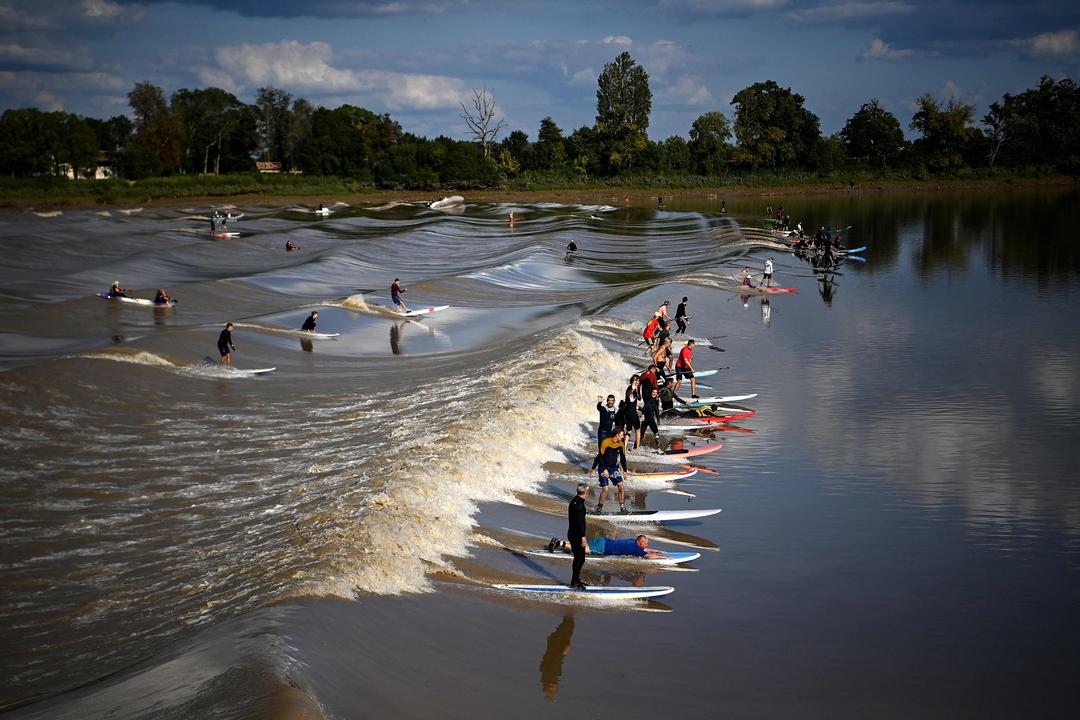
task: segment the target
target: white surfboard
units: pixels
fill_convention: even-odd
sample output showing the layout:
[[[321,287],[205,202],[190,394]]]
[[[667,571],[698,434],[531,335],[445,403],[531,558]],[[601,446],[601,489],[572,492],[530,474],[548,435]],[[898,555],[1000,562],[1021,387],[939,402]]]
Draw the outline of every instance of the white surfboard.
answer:
[[[211,232],[210,234],[215,237],[220,238],[235,238],[240,236],[240,232],[233,232]]]
[[[161,307],[170,307],[176,304],[174,300],[166,304],[158,304],[149,299],[114,296],[109,296],[108,293],[97,293],[97,296],[103,299],[142,306]]]
[[[492,587],[505,590],[543,595],[570,596],[580,596],[592,598],[627,600],[644,599],[666,595],[674,592],[675,588],[670,586],[634,587],[589,586],[584,589],[575,589],[565,585],[543,584],[493,584]]]
[[[464,198],[459,195],[455,195],[442,198],[441,200],[434,201],[429,204],[430,209],[441,209],[448,208],[464,204]]]
[[[599,514],[591,514],[587,516],[589,520],[603,520],[611,522],[642,523],[671,521],[695,519],[710,516],[720,513],[722,509],[703,509],[701,510],[658,510],[632,511],[624,514],[619,512]]]
[[[331,339],[339,337],[341,333],[324,333],[304,331],[298,331],[301,337],[315,339]]]
[[[757,392],[750,394],[725,396],[714,396],[700,397],[689,402],[689,405],[708,405],[720,403],[737,402],[754,398],[758,396]]]
[[[262,375],[270,373],[277,369],[275,367],[268,368],[248,369],[234,368],[233,367],[233,371],[245,374],[258,375]]]
[[[658,565],[675,565],[700,558],[700,553],[692,552],[666,552],[667,557],[659,558],[648,558],[624,555],[595,555],[589,554],[585,556],[589,562],[637,562]],[[560,552],[548,552],[543,550],[526,551],[526,555],[548,559],[573,560],[573,554]]]
[[[433,306],[425,308],[410,310],[406,312],[399,312],[399,314],[405,317],[411,317],[421,315],[429,314],[444,310],[449,308],[449,305],[444,305],[440,306]]]

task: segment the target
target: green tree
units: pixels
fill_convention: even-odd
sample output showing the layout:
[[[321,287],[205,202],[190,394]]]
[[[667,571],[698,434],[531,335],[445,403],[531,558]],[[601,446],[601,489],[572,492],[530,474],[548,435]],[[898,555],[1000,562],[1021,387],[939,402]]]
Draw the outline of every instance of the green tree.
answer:
[[[564,169],[567,163],[566,143],[561,130],[550,116],[541,120],[536,145],[536,162],[539,169],[551,171],[556,171]]]
[[[212,172],[217,174],[221,171],[222,157],[232,143],[234,134],[245,128],[244,118],[248,107],[233,95],[222,89],[211,88],[195,90],[181,89],[171,96],[171,106],[179,121],[184,133],[184,166],[187,171],[206,174]]]
[[[647,72],[635,62],[628,52],[623,52],[611,62],[606,64],[598,79],[596,129],[601,139],[607,166],[614,171],[630,169],[646,147],[652,96]]]
[[[293,97],[282,89],[270,87],[258,88],[254,109],[259,142],[259,153],[262,160],[283,163],[283,170],[290,169],[284,166],[286,159],[286,141],[289,125],[289,107]]]
[[[1000,102],[991,103],[990,112],[982,119],[988,130],[989,148],[987,158],[992,166],[999,154],[1003,163],[1012,166],[1037,165],[1051,165],[1069,171],[1080,169],[1080,86],[1068,77],[1056,82],[1048,76],[1042,76],[1037,87],[1015,95],[1006,94]]]
[[[734,96],[732,103],[736,108],[734,119],[734,131],[739,144],[737,158],[753,166],[777,167],[788,165],[810,166],[810,153],[820,136],[819,118],[804,108],[804,98],[770,80],[744,88]]]
[[[5,175],[16,176],[29,176],[55,173],[53,150],[56,143],[56,134],[53,117],[34,108],[6,110],[0,118],[0,136],[3,140],[0,144],[0,169]]]
[[[133,112],[135,133],[133,150],[137,160],[134,165],[137,176],[170,174],[179,170],[181,166],[181,143],[180,126],[161,89],[149,82],[138,82],[127,96]]]
[[[535,167],[535,152],[533,145],[529,142],[527,134],[519,130],[514,130],[500,144],[500,165],[502,165],[502,150],[507,151],[517,164],[518,168],[517,172],[531,169]]]
[[[905,143],[903,132],[898,119],[891,113],[882,107],[877,99],[873,99],[863,105],[846,123],[840,134],[850,158],[874,164],[884,169],[891,163],[895,163],[900,156]]]
[[[662,173],[669,175],[678,175],[692,172],[693,162],[691,150],[685,139],[678,135],[672,135],[660,143],[658,148],[659,154],[659,168]]]
[[[714,176],[723,174],[726,162],[731,154],[731,147],[728,142],[732,132],[728,120],[724,114],[716,111],[703,114],[696,119],[691,127],[689,149],[697,170],[703,175]]]
[[[70,168],[73,178],[95,178],[99,148],[97,136],[91,127],[79,116],[67,113],[56,113],[55,121],[57,125],[59,141],[56,148],[56,162]]]
[[[923,136],[913,144],[913,150],[929,169],[938,172],[953,171],[966,165],[965,155],[980,138],[982,133],[971,126],[974,115],[974,107],[951,97],[943,106],[928,93],[920,97],[916,102],[918,108],[910,124],[910,128],[917,131]]]

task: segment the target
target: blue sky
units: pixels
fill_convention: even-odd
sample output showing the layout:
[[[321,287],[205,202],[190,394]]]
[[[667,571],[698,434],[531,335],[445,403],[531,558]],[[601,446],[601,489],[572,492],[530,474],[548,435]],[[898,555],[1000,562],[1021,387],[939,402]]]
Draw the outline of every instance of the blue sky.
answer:
[[[924,92],[974,103],[980,118],[991,101],[1034,85],[1041,75],[1076,78],[1080,72],[1080,2],[976,2],[972,0],[886,0],[823,2],[807,0],[393,0],[141,0],[0,0],[0,108],[35,107],[101,117],[128,113],[126,94],[137,81],[148,80],[171,92],[181,88],[223,87],[250,103],[258,86],[271,85],[330,108],[346,102],[393,115],[408,132],[466,138],[458,102],[486,83],[510,129],[522,129],[534,140],[540,119],[550,115],[565,132],[594,122],[596,79],[604,64],[626,49],[648,71],[654,98],[649,137],[686,136],[695,117],[715,109],[731,116],[730,97],[751,83],[772,79],[804,96],[826,133],[836,132],[861,104],[876,97],[907,126],[915,99]]]

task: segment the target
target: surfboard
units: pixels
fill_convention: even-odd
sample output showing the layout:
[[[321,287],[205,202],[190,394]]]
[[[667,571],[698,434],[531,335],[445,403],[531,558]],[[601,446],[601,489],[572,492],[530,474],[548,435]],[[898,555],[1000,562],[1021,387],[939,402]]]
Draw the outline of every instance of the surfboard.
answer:
[[[608,599],[631,600],[644,599],[666,595],[674,592],[675,588],[670,586],[622,587],[598,586],[589,586],[584,589],[575,589],[565,585],[541,584],[492,584],[494,588],[519,592],[549,595],[576,596],[582,596]]]
[[[340,333],[324,333],[303,331],[299,331],[300,337],[315,339],[332,339],[340,336]]]
[[[716,374],[720,371],[716,369],[711,370],[695,371],[694,374],[695,378],[708,377]],[[683,382],[688,382],[687,380]]]
[[[210,233],[213,237],[222,238],[235,238],[240,236],[240,232],[212,232]]]
[[[109,296],[108,293],[97,293],[98,297],[106,300],[110,300],[143,306],[160,307],[170,307],[176,304],[175,299],[166,304],[158,304],[149,299],[113,296]]]
[[[700,397],[691,401],[688,405],[707,405],[720,403],[737,402],[754,398],[758,396],[758,393],[749,394],[726,396],[716,396]]]
[[[677,424],[679,425],[660,423],[659,426],[660,429],[669,435],[677,435],[686,434],[692,431],[707,430],[726,429],[725,422],[719,421],[709,424],[700,423],[688,424]]]
[[[868,246],[863,246],[853,249],[849,249],[844,252],[849,255],[858,253],[866,250]]]
[[[633,478],[657,481],[676,481],[688,478],[697,474],[697,469],[693,468],[689,468],[675,472],[655,472],[633,473]],[[691,429],[699,429],[701,428],[695,427]]]
[[[411,317],[421,315],[429,314],[448,309],[451,305],[443,305],[441,306],[435,306],[419,309],[406,311],[408,312],[398,313],[405,317]]]
[[[634,522],[641,523],[673,521],[696,519],[710,516],[720,513],[722,509],[714,509],[690,510],[657,510],[631,511],[624,514],[619,512],[598,514],[590,514],[586,517],[590,520],[603,520],[613,522]]]
[[[272,367],[268,368],[248,369],[234,368],[233,367],[233,371],[241,373],[249,374],[254,375],[260,375],[267,374],[276,370],[276,367]]]
[[[589,554],[585,556],[589,562],[638,562],[659,565],[675,565],[700,558],[700,553],[692,552],[669,552],[665,558],[657,558],[651,559],[637,556],[619,555],[595,555]],[[526,550],[526,555],[548,559],[573,560],[573,554],[561,552],[548,552],[544,550]]]
[[[849,255],[848,254],[847,259],[859,262],[866,262],[866,258],[856,255]]]
[[[700,445],[689,448],[671,449],[664,451],[663,455],[670,456],[677,455],[681,457],[695,457],[711,453],[721,449],[723,443],[717,442]]]

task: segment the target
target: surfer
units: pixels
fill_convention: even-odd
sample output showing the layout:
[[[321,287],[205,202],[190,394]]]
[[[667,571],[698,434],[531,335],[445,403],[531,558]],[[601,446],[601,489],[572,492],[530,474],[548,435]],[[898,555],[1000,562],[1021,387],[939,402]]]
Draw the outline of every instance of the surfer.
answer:
[[[218,365],[225,365],[232,368],[231,355],[236,349],[232,339],[232,331],[234,327],[233,323],[229,322],[221,332],[218,339],[217,346],[221,357]]]
[[[649,540],[646,535],[642,534],[633,539],[609,539],[601,536],[587,540],[586,553],[603,556],[629,556],[650,559],[662,559],[670,556],[665,552],[649,548]],[[547,548],[548,552],[559,551],[570,554],[572,550],[569,543],[553,537]]]
[[[399,278],[396,278],[390,288],[391,296],[395,306],[399,308],[401,312],[410,312],[406,305],[405,305],[401,296],[408,289],[402,288]]]
[[[132,290],[120,287],[119,281],[114,281],[111,286],[107,296],[111,298],[118,297],[130,297],[126,294]]]
[[[567,255],[570,255],[576,253],[578,249],[578,247],[574,240],[571,240],[566,247],[566,251]]]
[[[675,334],[685,334],[687,327],[687,323],[690,319],[685,308],[688,302],[688,297],[683,296],[681,303],[677,307],[675,317],[676,326]]]
[[[764,272],[762,280],[763,285],[770,287],[773,274],[773,260],[770,256],[765,262],[764,267]]]
[[[637,405],[640,398],[640,379],[639,375],[635,374],[630,377],[630,383],[626,389],[623,407],[623,414],[624,424],[628,429],[628,434],[631,428],[634,432],[634,448],[639,447],[641,438],[641,420],[637,410]]]
[[[756,288],[751,279],[751,274],[748,267],[744,267],[740,272],[737,277],[742,286],[753,289],[757,289]]]
[[[174,301],[168,294],[165,288],[160,288],[157,292],[153,301],[155,305],[166,305],[170,304]]]
[[[318,315],[318,311],[312,311],[302,324],[301,331],[308,332],[315,332]]]
[[[660,320],[661,327],[666,330],[669,320],[668,309],[670,305],[670,300],[664,300],[654,313],[654,316],[659,318]]]
[[[615,404],[615,395],[609,394],[606,399],[606,404],[602,396],[597,396],[597,409],[599,413],[599,422],[597,434],[598,447],[602,445],[603,441],[614,434],[615,420],[616,411]]]
[[[598,470],[598,478],[601,489],[595,513],[601,515],[608,490],[609,484],[613,484],[617,487],[619,504],[621,513],[628,513],[625,504],[625,494],[620,466],[623,473],[628,473],[625,454],[625,435],[622,427],[616,427],[612,436],[606,438],[601,442],[599,451],[595,457],[592,468]]]
[[[694,376],[693,359],[693,351],[695,344],[695,340],[690,339],[684,348],[680,351],[678,359],[675,364],[676,380],[673,391],[677,392],[684,377],[690,380],[691,386],[691,396],[694,400],[698,398],[696,390],[696,380]]]
[[[656,367],[658,373],[666,377],[670,375],[672,371],[672,364],[674,354],[672,348],[672,339],[667,336],[659,346],[652,359],[653,363]]]
[[[660,324],[659,317],[654,315],[649,321],[642,332],[644,339],[647,345],[647,352],[651,353],[654,352],[654,345],[656,341],[656,337]]]
[[[569,588],[585,590],[585,585],[580,578],[580,572],[584,564],[587,550],[586,525],[586,513],[585,500],[589,492],[589,486],[585,483],[578,483],[575,497],[568,503],[568,521],[567,540],[571,548],[574,558],[572,565],[572,576]]]
[[[287,240],[285,247],[286,251],[289,252],[301,249],[295,245],[290,238],[290,240]]]
[[[642,433],[650,429],[654,434],[654,439],[658,450],[660,446],[660,437],[658,425],[658,421],[660,413],[659,400],[659,390],[654,387],[644,401],[643,406],[644,421],[643,422]]]

